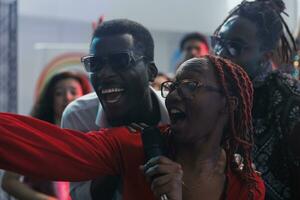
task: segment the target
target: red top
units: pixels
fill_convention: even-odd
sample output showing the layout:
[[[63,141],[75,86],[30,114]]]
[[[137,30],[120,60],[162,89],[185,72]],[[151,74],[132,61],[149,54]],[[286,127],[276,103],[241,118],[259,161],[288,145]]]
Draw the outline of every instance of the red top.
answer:
[[[0,168],[44,179],[71,181],[82,181],[94,179],[99,176],[110,175],[121,175],[123,178],[123,200],[155,200],[148,184],[139,169],[140,165],[144,164],[144,156],[140,133],[131,131],[125,127],[106,129],[85,134],[75,130],[63,129],[43,121],[29,117],[19,115],[4,113],[0,113]],[[228,172],[227,200],[240,200],[247,199],[249,193],[249,189],[234,173]],[[264,184],[261,178],[255,174],[258,186],[254,193],[254,200],[264,200],[265,190]]]

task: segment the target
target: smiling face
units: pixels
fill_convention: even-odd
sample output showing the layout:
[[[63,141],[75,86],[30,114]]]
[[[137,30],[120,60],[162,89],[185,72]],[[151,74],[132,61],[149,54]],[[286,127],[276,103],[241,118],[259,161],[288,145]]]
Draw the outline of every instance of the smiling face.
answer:
[[[257,28],[255,24],[249,20],[245,18],[238,16],[233,16],[227,20],[220,29],[217,34],[217,37],[226,42],[217,43],[214,45],[213,50],[216,55],[226,58],[239,65],[246,71],[251,78],[255,77],[261,68],[260,64],[264,59],[265,52],[261,50],[261,43],[257,33]],[[234,56],[230,54],[230,47],[237,49],[237,55]]]
[[[144,56],[141,51],[136,49],[134,44],[134,40],[132,36],[128,34],[124,34],[120,35],[107,36],[100,38],[94,38],[91,47],[91,54],[95,55],[98,58],[114,58],[105,62],[97,72],[91,74],[90,78],[93,86],[104,109],[108,121],[113,125],[121,125],[129,123],[138,117],[142,106],[149,106],[150,100],[149,80],[153,79],[155,75],[149,69],[156,68],[140,56]],[[119,56],[119,52],[127,52],[130,58],[129,66],[114,65],[115,61],[118,61],[124,57]]]
[[[215,130],[216,126],[220,126],[222,127],[225,125],[226,117],[224,113],[225,105],[225,98],[222,93],[205,88],[200,86],[189,94],[185,91],[185,95],[177,89],[169,93],[166,99],[166,105],[170,115],[171,121],[171,127],[174,132],[174,136],[178,141],[185,142],[194,142],[202,139],[206,137]],[[176,82],[180,83],[189,80],[202,83],[205,86],[220,89],[213,66],[208,61],[205,57],[200,59],[194,58],[183,63],[177,71],[176,76]]]
[[[57,82],[54,88],[54,92],[53,107],[56,118],[59,121],[64,110],[67,105],[74,100],[79,97],[83,95],[83,90],[79,81],[73,78],[66,78],[68,79],[64,79]]]

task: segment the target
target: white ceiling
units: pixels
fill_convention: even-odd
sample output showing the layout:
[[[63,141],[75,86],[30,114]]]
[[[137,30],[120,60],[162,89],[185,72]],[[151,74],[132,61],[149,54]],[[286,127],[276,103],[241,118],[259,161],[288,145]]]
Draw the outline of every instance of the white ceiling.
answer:
[[[185,31],[198,30],[207,33],[211,33],[219,25],[226,15],[228,10],[242,0],[157,0],[19,0],[19,9],[20,15],[73,20],[90,22],[96,19],[102,14],[106,16],[106,19],[119,18],[128,18],[142,23],[151,29],[160,30],[177,31],[181,32]],[[297,13],[298,3],[297,5],[298,0],[285,0],[287,7],[287,11],[290,15],[289,24],[294,30],[297,23],[296,21],[298,17]]]

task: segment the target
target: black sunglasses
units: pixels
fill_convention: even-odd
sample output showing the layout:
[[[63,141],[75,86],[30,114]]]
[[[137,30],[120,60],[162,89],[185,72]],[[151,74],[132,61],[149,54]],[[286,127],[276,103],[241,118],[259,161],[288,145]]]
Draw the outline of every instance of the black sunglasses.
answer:
[[[118,52],[110,54],[104,57],[98,57],[94,55],[88,55],[81,58],[81,62],[83,63],[86,71],[92,73],[100,71],[105,65],[109,65],[110,66],[115,70],[125,70],[135,65],[138,61],[143,59],[146,56],[135,57],[132,51],[127,51],[129,52]]]
[[[211,45],[216,55],[218,55],[222,49],[224,49],[229,53],[231,57],[236,57],[240,55],[244,49],[248,47],[248,45],[242,43],[237,41],[227,40],[224,39],[218,36],[211,36]]]
[[[161,93],[162,97],[166,98],[168,94],[172,92],[177,89],[178,89],[178,93],[181,97],[186,98],[190,98],[197,88],[203,88],[209,91],[221,93],[223,93],[221,89],[218,88],[213,86],[205,85],[201,82],[199,81],[191,80],[185,79],[187,80],[177,81],[175,82],[171,81],[167,81],[162,83],[161,86]]]

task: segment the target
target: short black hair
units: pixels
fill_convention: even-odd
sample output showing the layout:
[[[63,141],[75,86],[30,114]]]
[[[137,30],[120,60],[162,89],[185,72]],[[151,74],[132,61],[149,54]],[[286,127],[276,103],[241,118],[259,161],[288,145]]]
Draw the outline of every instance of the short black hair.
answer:
[[[183,51],[184,46],[187,41],[192,40],[197,40],[203,43],[208,47],[209,47],[208,40],[207,42],[206,36],[205,36],[202,34],[198,32],[194,32],[186,34],[181,40],[180,43],[180,51]]]
[[[100,37],[107,36],[125,34],[129,34],[133,36],[135,48],[141,51],[148,60],[153,61],[154,57],[154,42],[150,32],[147,28],[140,24],[136,22],[126,19],[116,19],[112,20],[106,21],[99,25],[94,32],[93,37]]]

